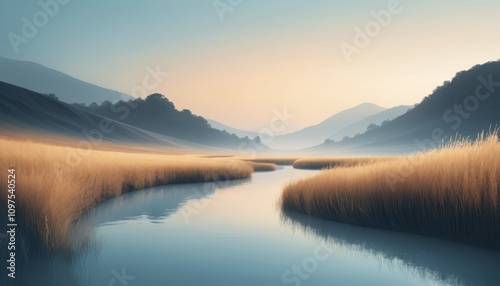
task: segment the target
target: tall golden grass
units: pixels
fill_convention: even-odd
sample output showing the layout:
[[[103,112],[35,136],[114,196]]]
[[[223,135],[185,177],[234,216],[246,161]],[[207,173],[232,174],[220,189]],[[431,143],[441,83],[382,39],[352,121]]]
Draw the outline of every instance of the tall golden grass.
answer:
[[[472,143],[464,140],[452,143],[441,149],[388,161],[375,163],[367,165],[326,170],[317,176],[293,183],[286,187],[281,198],[281,205],[284,209],[303,212],[316,217],[358,225],[412,233],[429,236],[495,249],[500,249],[500,146],[498,135],[494,134]]]
[[[70,225],[79,217],[94,205],[108,198],[117,196],[125,192],[158,185],[248,178],[254,169],[245,162],[228,159],[199,158],[186,156],[132,153],[94,150],[86,151],[81,149],[29,142],[23,142],[0,139],[0,170],[7,179],[7,168],[15,168],[17,184],[16,197],[17,220],[20,229],[29,242],[48,251],[61,250],[68,250],[70,246]],[[7,184],[0,184],[0,205],[5,208],[7,196]]]
[[[293,162],[293,167],[297,169],[308,169],[313,170],[326,169],[340,167],[350,167],[358,165],[370,164],[372,163],[391,160],[397,157],[344,157],[346,158],[338,157],[329,158],[327,157],[310,157],[308,158],[301,158]]]

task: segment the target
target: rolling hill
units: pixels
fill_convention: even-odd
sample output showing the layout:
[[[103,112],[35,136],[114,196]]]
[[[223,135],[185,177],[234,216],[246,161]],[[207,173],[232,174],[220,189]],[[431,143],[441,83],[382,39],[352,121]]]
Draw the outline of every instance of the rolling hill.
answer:
[[[203,117],[192,114],[191,111],[185,109],[181,111],[177,110],[174,104],[161,94],[153,94],[144,99],[140,98],[132,100],[126,102],[120,101],[114,104],[108,101],[104,102],[100,105],[94,104],[88,106],[73,104],[73,106],[81,108],[89,112],[145,130],[156,133],[202,145],[220,148],[235,149],[239,148],[242,143],[253,144],[251,139],[242,139],[235,135],[230,133],[212,128],[207,121]]]
[[[123,99],[131,99],[132,97],[119,92],[100,87],[80,80],[63,73],[33,62],[23,61],[19,61],[0,57],[0,81],[28,89],[43,94],[55,94],[61,100],[68,103],[84,103],[89,104],[93,102],[101,103],[106,100],[113,102]]]
[[[60,101],[55,98],[6,83],[0,81],[0,135],[20,134],[24,136],[30,134],[40,134],[47,137],[54,135],[86,140],[93,142],[105,142],[146,146],[158,146],[179,149],[214,149],[203,145],[159,134],[128,125],[122,122],[106,118],[83,109]]]

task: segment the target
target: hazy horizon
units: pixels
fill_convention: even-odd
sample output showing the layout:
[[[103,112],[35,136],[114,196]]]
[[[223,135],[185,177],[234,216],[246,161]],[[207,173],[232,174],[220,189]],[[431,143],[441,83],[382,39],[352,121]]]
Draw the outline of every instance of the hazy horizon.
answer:
[[[31,21],[43,9],[38,3],[11,3],[0,11],[3,20],[0,56],[36,62],[83,80],[128,94],[147,74],[146,68],[158,69],[170,75],[148,93],[163,93],[178,107],[237,128],[253,130],[264,125],[274,116],[273,110],[285,108],[295,116],[294,121],[301,126],[313,125],[338,112],[366,102],[370,102],[387,108],[418,103],[444,81],[449,80],[459,71],[468,69],[474,65],[499,59],[496,12],[500,4],[494,0],[468,1],[399,1],[360,1],[352,4],[339,1],[241,1],[224,13],[218,13],[212,1],[189,1],[141,2],[127,1],[102,3],[97,1],[70,1],[66,4],[61,0],[48,19],[27,42],[14,47],[8,35],[16,34],[22,37],[23,17]],[[379,25],[380,29],[367,45],[347,58],[340,47],[345,44],[353,46],[357,28],[363,29],[376,18],[372,13],[387,9],[391,4],[398,13],[391,13],[391,20]],[[48,0],[42,3],[55,3]]]

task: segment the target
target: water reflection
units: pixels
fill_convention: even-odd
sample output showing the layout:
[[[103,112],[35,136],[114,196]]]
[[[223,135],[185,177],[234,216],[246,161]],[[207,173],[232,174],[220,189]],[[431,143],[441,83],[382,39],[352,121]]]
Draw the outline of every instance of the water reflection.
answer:
[[[129,220],[146,217],[150,221],[154,223],[160,223],[170,216],[178,211],[182,207],[189,203],[198,209],[203,208],[204,202],[217,191],[231,188],[240,185],[249,183],[252,179],[243,179],[241,180],[212,182],[206,183],[184,184],[160,186],[129,193],[105,202],[91,212],[86,217],[86,221],[92,221],[92,225],[115,224],[119,224]]]
[[[319,240],[326,241],[335,250],[328,260],[322,262],[302,285],[498,285],[500,253],[417,236],[357,227],[325,221],[294,213],[284,213],[274,207],[284,185],[293,180],[312,175],[311,171],[298,171],[290,167],[276,172],[254,174],[251,185],[248,180],[198,184],[173,185],[135,192],[110,200],[95,208],[80,220],[75,228],[75,242],[81,241],[80,252],[70,257],[46,258],[32,258],[20,285],[123,285],[112,281],[123,272],[136,278],[127,285],[283,285],[283,273],[296,264],[300,264],[313,254]],[[199,216],[188,224],[183,221],[183,215],[194,209],[199,211]]]
[[[73,225],[73,252],[62,255],[51,255],[41,254],[34,250],[26,251],[30,254],[18,262],[18,271],[16,279],[7,279],[5,274],[0,279],[0,285],[21,285],[25,286],[52,285],[74,286],[91,285],[90,278],[99,267],[100,255],[107,242],[96,236],[95,226],[119,224],[140,218],[146,218],[150,221],[156,223],[164,222],[169,216],[177,212],[187,204],[194,203],[195,206],[202,207],[203,200],[208,199],[219,191],[250,182],[249,178],[244,180],[162,186],[125,194],[119,197],[108,200],[90,211]],[[114,276],[110,272],[110,280]]]
[[[351,254],[358,253],[380,257],[380,262],[390,266],[394,261],[401,262],[407,272],[415,272],[423,278],[431,278],[447,285],[500,285],[500,252],[487,250],[414,235],[373,229],[332,222],[318,219],[305,215],[293,212],[283,211],[281,217],[283,224],[303,232],[307,235],[314,235],[333,244]]]

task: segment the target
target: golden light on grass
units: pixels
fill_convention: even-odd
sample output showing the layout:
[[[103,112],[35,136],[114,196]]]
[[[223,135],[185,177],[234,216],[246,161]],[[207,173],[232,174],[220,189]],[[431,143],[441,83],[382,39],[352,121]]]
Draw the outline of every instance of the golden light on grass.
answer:
[[[314,177],[299,181],[288,185],[283,192],[280,203],[283,209],[303,212],[316,217],[358,225],[419,234],[490,248],[500,249],[500,145],[497,135],[495,134],[474,143],[463,141],[455,142],[441,149],[387,161],[360,166],[330,169]]]
[[[125,192],[157,185],[239,179],[250,177],[253,169],[248,163],[232,159],[204,158],[174,155],[148,154],[78,149],[31,142],[23,142],[0,139],[0,170],[16,169],[17,183],[16,198],[17,220],[21,231],[31,243],[48,250],[62,250],[70,248],[70,237],[69,230],[72,222],[94,205],[108,198],[117,196]],[[0,184],[0,192],[7,195],[6,184]],[[0,200],[2,207],[6,206],[6,195],[1,195]]]

